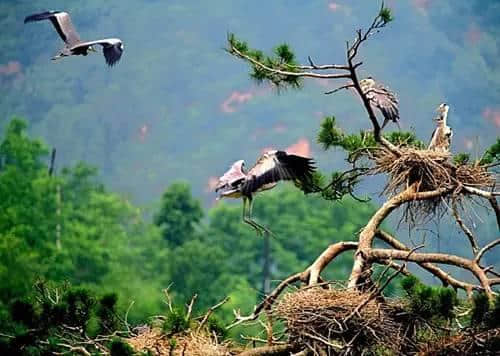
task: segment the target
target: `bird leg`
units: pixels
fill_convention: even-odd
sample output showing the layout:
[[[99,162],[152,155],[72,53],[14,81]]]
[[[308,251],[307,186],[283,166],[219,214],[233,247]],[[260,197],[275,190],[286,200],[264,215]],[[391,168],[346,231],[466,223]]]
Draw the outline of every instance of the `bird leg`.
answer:
[[[274,236],[272,232],[267,228],[265,226],[261,225],[255,221],[251,218],[252,215],[253,201],[251,197],[249,200],[249,216],[248,214],[249,221],[251,221],[253,225],[257,227],[260,231],[260,234],[263,235],[264,233],[264,232],[269,235]]]
[[[243,221],[253,227],[256,231],[258,235],[262,235],[262,231],[261,230],[251,218],[250,216],[251,214],[251,210],[249,210],[249,214],[247,216],[247,200],[249,200],[249,206],[251,209],[252,200],[251,198],[243,197],[243,212],[242,217]]]

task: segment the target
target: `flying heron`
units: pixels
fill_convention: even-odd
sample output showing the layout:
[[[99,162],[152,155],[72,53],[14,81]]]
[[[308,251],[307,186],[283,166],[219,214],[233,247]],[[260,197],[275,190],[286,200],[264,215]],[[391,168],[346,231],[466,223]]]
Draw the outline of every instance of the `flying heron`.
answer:
[[[59,54],[53,57],[52,60],[56,60],[67,56],[78,55],[86,56],[90,52],[97,52],[93,46],[96,45],[101,45],[103,48],[103,52],[106,62],[110,66],[112,66],[120,60],[124,47],[122,41],[117,38],[111,38],[92,41],[82,41],[77,33],[67,12],[57,11],[47,11],[41,13],[30,15],[25,18],[24,23],[45,20],[50,20],[63,41],[65,42],[65,46],[61,49]]]
[[[434,119],[438,125],[433,132],[431,138],[428,148],[430,150],[445,152],[448,152],[451,145],[451,140],[453,135],[453,131],[447,124],[447,119],[449,110],[449,106],[445,103],[441,103],[437,108],[438,116]]]
[[[274,188],[279,180],[293,180],[302,183],[310,182],[312,174],[315,170],[314,163],[312,159],[296,155],[289,154],[284,151],[271,150],[266,152],[261,155],[253,167],[246,173],[244,169],[244,160],[237,160],[224,175],[220,177],[217,185],[215,191],[220,193],[217,199],[226,197],[229,198],[243,198],[243,208],[242,217],[244,222],[252,226],[259,234],[271,232],[265,227],[252,220],[252,216],[253,195],[259,192]]]
[[[399,115],[398,100],[395,94],[377,82],[371,77],[367,77],[359,82],[362,91],[369,100],[371,105],[379,110],[384,117],[384,121],[381,127],[382,130],[388,122],[391,121],[395,122],[399,126]]]

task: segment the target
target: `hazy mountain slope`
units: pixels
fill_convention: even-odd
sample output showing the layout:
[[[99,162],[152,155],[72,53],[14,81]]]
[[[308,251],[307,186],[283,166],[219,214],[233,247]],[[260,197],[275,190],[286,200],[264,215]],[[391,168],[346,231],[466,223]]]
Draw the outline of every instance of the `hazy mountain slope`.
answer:
[[[191,182],[197,195],[209,200],[213,196],[205,192],[209,178],[222,173],[233,160],[240,158],[252,161],[264,147],[287,147],[304,138],[323,168],[341,164],[342,157],[322,154],[314,141],[321,115],[335,114],[347,129],[368,128],[367,121],[356,99],[348,92],[330,98],[321,93],[334,85],[309,81],[303,91],[278,94],[269,88],[255,86],[247,76],[247,67],[222,51],[227,31],[235,32],[254,46],[268,50],[282,41],[290,42],[302,62],[310,55],[319,63],[341,62],[344,58],[345,40],[352,39],[355,27],[366,25],[378,8],[377,2],[355,1],[253,1],[116,1],[43,1],[0,1],[0,116],[3,121],[15,114],[24,116],[35,124],[33,131],[58,149],[60,164],[84,160],[99,167],[105,179],[114,189],[130,195],[138,202],[149,202],[157,197],[172,180],[185,179]],[[482,148],[499,134],[500,116],[498,42],[494,1],[473,1],[458,5],[454,0],[389,1],[395,12],[395,21],[363,50],[364,70],[384,82],[400,94],[403,129],[413,127],[422,138],[430,136],[434,108],[444,100],[451,105],[450,123],[455,130],[454,150],[473,149],[477,137]],[[70,11],[83,39],[118,36],[125,42],[125,52],[120,63],[112,69],[106,68],[102,54],[67,59],[54,63],[50,59],[62,44],[49,22],[23,25],[24,15],[51,8]]]

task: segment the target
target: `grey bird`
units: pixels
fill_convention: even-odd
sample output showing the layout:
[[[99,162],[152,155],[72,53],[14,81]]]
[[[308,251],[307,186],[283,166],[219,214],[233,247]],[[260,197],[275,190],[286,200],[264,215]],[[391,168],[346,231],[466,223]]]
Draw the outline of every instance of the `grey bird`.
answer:
[[[379,110],[384,117],[384,121],[381,127],[382,130],[388,122],[391,121],[395,123],[399,126],[399,113],[398,100],[395,94],[377,82],[371,77],[367,77],[359,82],[362,91],[366,96],[370,102],[371,105]]]
[[[110,38],[91,41],[82,41],[77,33],[67,12],[59,11],[48,11],[31,15],[25,18],[24,23],[46,20],[50,20],[57,32],[66,45],[60,51],[60,53],[51,59],[54,60],[73,55],[81,55],[85,56],[92,52],[97,52],[94,48],[95,45],[101,45],[103,48],[103,52],[106,62],[110,66],[115,65],[121,58],[124,48],[122,41],[117,38]]]
[[[274,188],[280,180],[292,180],[305,184],[311,181],[315,169],[313,160],[309,158],[291,154],[281,151],[272,150],[266,152],[261,155],[253,167],[247,173],[244,168],[244,160],[237,160],[224,175],[220,177],[215,190],[219,194],[217,199],[226,198],[243,198],[243,210],[242,217],[244,222],[250,225],[256,230],[258,234],[269,233],[271,232],[265,227],[252,220],[252,214],[253,196],[257,193]]]
[[[438,116],[434,120],[436,121],[437,125],[436,129],[433,131],[430,142],[428,148],[430,150],[438,151],[443,152],[449,152],[451,144],[451,140],[453,135],[452,129],[447,125],[447,121],[449,109],[449,107],[446,103],[442,103],[437,107]]]

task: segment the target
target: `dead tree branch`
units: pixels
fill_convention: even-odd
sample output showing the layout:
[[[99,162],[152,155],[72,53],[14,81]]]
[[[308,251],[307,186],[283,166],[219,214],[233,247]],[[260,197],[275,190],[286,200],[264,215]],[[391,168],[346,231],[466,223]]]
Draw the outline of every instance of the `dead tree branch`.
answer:
[[[256,320],[259,315],[261,311],[267,309],[271,307],[274,301],[281,293],[286,288],[293,283],[301,280],[302,273],[297,273],[284,280],[260,303],[256,306],[251,314],[247,316],[242,316],[239,310],[233,312],[235,316],[235,322],[226,327],[226,329],[230,329],[244,322]]]
[[[383,204],[381,208],[375,213],[367,224],[360,233],[359,240],[358,250],[355,255],[355,260],[349,280],[348,287],[356,287],[361,277],[368,266],[361,251],[365,249],[371,248],[375,235],[380,225],[390,214],[390,213],[403,204],[408,202],[428,199],[440,196],[452,190],[446,187],[432,191],[424,192],[417,192],[415,183],[407,189],[391,198]]]
[[[490,204],[495,213],[497,224],[497,225],[500,230],[500,210],[496,197],[491,197],[489,198],[488,199]]]
[[[308,284],[311,285],[318,283],[318,279],[321,272],[332,260],[340,254],[346,251],[350,250],[354,250],[358,248],[358,243],[354,242],[339,242],[329,246],[313,263],[310,267],[305,270],[302,274],[301,280],[308,280]]]
[[[381,259],[385,259],[406,260],[411,262],[438,263],[452,265],[469,270],[479,281],[483,289],[490,299],[493,299],[494,294],[490,285],[490,281],[482,268],[478,265],[476,261],[450,254],[436,253],[415,253],[408,257],[408,252],[400,250],[388,249],[369,248],[361,251],[367,261],[375,262]]]
[[[474,259],[477,264],[481,261],[480,260],[484,254],[485,253],[489,250],[496,246],[500,244],[500,239],[497,239],[489,243],[480,250],[479,251]]]
[[[443,285],[448,286],[449,285],[456,289],[459,288],[465,290],[470,297],[473,290],[482,290],[482,287],[468,283],[460,281],[454,278],[448,273],[431,263],[427,262],[417,262],[420,266],[440,279]],[[394,248],[404,251],[408,251],[411,250],[397,239],[386,232],[378,229],[376,237],[380,239],[388,244]]]
[[[294,352],[299,351],[297,346],[291,345],[276,345],[274,346],[264,346],[251,349],[243,352],[238,355],[242,356],[287,356]]]

